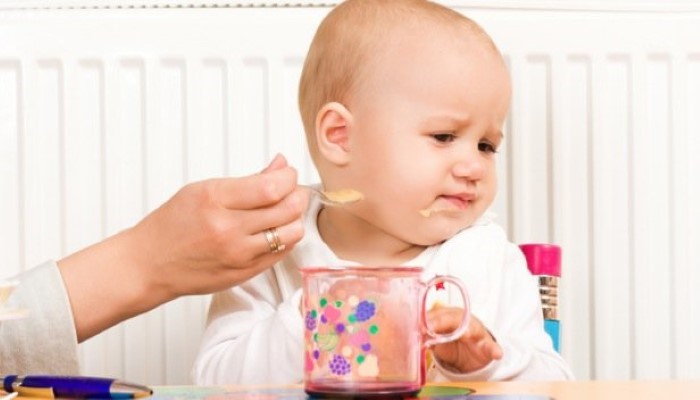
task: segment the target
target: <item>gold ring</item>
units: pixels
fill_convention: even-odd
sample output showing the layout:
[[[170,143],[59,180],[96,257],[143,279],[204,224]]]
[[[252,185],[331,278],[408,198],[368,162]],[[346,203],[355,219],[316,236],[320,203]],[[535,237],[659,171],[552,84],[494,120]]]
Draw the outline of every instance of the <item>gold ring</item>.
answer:
[[[276,228],[273,227],[264,231],[264,235],[267,242],[269,246],[270,252],[273,254],[283,251],[286,247],[281,241]]]

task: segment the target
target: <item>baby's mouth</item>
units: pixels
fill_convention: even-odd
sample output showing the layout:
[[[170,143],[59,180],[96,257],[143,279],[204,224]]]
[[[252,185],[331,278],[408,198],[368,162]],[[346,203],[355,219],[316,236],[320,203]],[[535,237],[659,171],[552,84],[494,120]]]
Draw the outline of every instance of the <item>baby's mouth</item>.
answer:
[[[431,208],[419,210],[419,213],[423,216],[427,218],[437,214],[452,214],[457,215],[466,211],[454,208],[445,208],[433,207]]]
[[[425,217],[430,217],[436,214],[460,214],[466,211],[470,203],[474,200],[475,196],[473,195],[459,194],[461,195],[442,195],[428,208],[419,210],[420,214]]]

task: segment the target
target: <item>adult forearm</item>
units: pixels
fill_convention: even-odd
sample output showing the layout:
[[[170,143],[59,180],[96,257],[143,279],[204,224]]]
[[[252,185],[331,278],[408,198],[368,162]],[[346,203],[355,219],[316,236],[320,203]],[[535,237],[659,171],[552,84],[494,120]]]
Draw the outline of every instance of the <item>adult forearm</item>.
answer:
[[[73,254],[59,261],[58,265],[69,297],[74,318],[78,341],[81,342],[120,322],[149,310],[171,299],[175,296],[167,292],[166,288],[158,286],[149,275],[153,265],[145,265],[147,254],[138,254],[142,249],[132,228]]]

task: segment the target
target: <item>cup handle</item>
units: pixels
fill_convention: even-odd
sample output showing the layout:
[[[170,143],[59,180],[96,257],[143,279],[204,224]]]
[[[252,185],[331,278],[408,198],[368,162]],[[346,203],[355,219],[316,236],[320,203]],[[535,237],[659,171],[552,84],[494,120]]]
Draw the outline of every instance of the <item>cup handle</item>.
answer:
[[[426,283],[426,288],[424,291],[422,302],[423,314],[422,323],[427,333],[431,338],[425,341],[424,346],[425,348],[438,344],[450,342],[455,340],[462,336],[468,329],[470,317],[470,303],[466,288],[462,282],[457,278],[450,276],[435,276]],[[427,313],[426,302],[429,288],[444,282],[448,282],[456,286],[461,294],[463,300],[464,312],[461,324],[452,332],[445,334],[440,334],[433,331],[427,324]]]

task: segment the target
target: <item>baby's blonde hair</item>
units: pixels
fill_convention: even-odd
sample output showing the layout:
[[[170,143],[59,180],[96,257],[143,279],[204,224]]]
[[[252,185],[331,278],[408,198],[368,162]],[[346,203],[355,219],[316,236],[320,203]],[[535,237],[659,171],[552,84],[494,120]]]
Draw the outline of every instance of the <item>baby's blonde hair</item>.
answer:
[[[406,23],[412,23],[412,27],[423,28],[428,36],[436,26],[458,28],[456,34],[466,28],[471,37],[483,38],[488,47],[495,49],[493,42],[479,25],[458,12],[427,0],[347,0],[334,8],[324,19],[319,26],[308,51],[301,76],[299,90],[299,107],[311,155],[315,160],[317,151],[314,136],[316,115],[322,106],[330,102],[338,102],[347,106],[354,90],[368,70],[368,66],[377,59],[382,46],[396,28]]]

